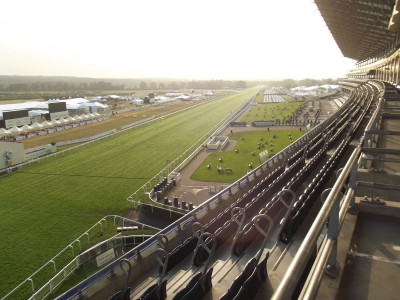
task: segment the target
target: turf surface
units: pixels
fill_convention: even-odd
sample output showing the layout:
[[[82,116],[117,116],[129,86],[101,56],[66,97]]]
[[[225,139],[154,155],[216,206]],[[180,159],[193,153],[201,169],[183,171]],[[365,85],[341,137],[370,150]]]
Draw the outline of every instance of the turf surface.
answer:
[[[276,154],[290,144],[289,133],[291,134],[293,141],[299,138],[306,132],[295,130],[278,130],[274,131],[270,131],[258,131],[229,134],[230,142],[236,142],[235,150],[224,152],[212,153],[207,158],[192,175],[190,179],[201,181],[217,182],[232,183],[246,174],[247,172],[260,165],[259,153],[268,149],[269,154]],[[218,172],[217,167],[221,167],[225,172]],[[258,148],[258,143],[265,145]],[[225,169],[232,169],[226,173]],[[252,163],[252,168],[248,166]],[[270,151],[272,145],[273,151]],[[277,137],[273,138],[274,134]]]
[[[287,102],[283,103],[276,103],[258,104],[257,106],[253,106],[250,110],[239,122],[245,122],[250,125],[254,121],[270,121],[270,120],[274,121],[278,119],[280,120],[281,124],[292,117],[293,113],[295,113],[298,108],[302,107],[302,102]]]

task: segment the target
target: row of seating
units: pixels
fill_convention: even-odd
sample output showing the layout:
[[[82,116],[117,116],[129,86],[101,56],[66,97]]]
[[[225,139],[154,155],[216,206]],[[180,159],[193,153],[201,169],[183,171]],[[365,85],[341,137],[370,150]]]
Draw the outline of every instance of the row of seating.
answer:
[[[235,225],[231,219],[230,210],[234,207],[244,207],[249,201],[249,199],[253,199],[263,188],[275,180],[284,171],[284,167],[279,167],[258,183],[240,198],[207,224],[204,227],[206,232],[216,233],[217,244],[217,248],[224,242],[230,240],[232,232],[235,232]],[[195,235],[188,238],[180,245],[179,245],[168,254],[169,257],[167,267],[167,272],[177,265],[182,259],[193,252],[197,243],[197,239]],[[200,265],[208,256],[204,250],[200,250],[198,256],[195,260],[196,265]]]
[[[287,185],[282,188],[281,190],[288,189],[296,191],[304,180],[304,178],[308,177],[311,171],[315,169],[316,165],[320,163],[326,153],[326,149],[322,149],[323,141],[322,134],[317,136],[318,140],[314,138],[313,141],[314,146],[311,149],[313,155],[308,155],[311,159],[308,164],[303,167],[296,175],[291,178]],[[318,179],[314,179],[312,184],[315,185],[316,189],[312,189],[313,186],[309,186],[305,193],[311,192],[311,198],[315,195],[319,195],[320,189],[329,177],[326,175],[321,175],[327,171],[323,168],[320,174],[322,177],[322,181],[319,182]],[[260,211],[260,213],[268,213],[268,215],[272,216],[284,207],[278,200],[279,196],[275,196],[264,211]],[[332,131],[337,130],[337,132],[331,139],[332,146],[337,139],[347,126],[346,120],[340,122],[334,123],[328,129]],[[348,112],[352,111],[353,106],[346,108],[346,112],[341,116],[345,116],[348,118],[351,114]],[[334,168],[338,160],[332,161],[327,162],[332,164],[329,170]],[[246,232],[249,236],[252,231],[254,235],[257,234],[255,230],[250,229]],[[294,217],[296,211],[296,207],[292,212],[290,217]],[[352,105],[357,106],[359,102],[357,101]],[[311,201],[307,204],[311,205],[315,201]],[[300,202],[296,202],[298,207]],[[247,227],[243,230],[246,231]],[[285,198],[284,194],[282,198]]]
[[[255,257],[249,260],[241,274],[238,275],[232,283],[225,294],[218,299],[220,300],[244,300],[253,299],[256,294],[261,286],[265,281],[268,276],[267,271],[266,265],[269,257],[269,253],[268,251],[265,257],[259,264]]]
[[[231,242],[234,234],[238,228],[238,225],[231,219],[230,210],[234,207],[241,207],[245,209],[245,215],[250,217],[263,205],[260,201],[260,197],[256,197],[268,185],[269,189],[274,185],[279,185],[285,178],[290,178],[295,170],[295,167],[299,168],[301,161],[299,160],[284,172],[282,167],[278,168],[258,183],[222,213],[221,213],[204,226],[206,232],[213,232],[215,235],[217,243],[216,248],[220,247],[224,242]],[[169,255],[167,271],[171,270],[181,259],[193,251],[197,242],[196,238],[194,235],[185,240],[183,244],[176,247]],[[200,266],[208,257],[208,253],[201,247],[193,260],[194,266]],[[208,241],[207,246],[210,246],[211,241]]]
[[[318,173],[314,178],[311,183],[307,186],[294,204],[290,214],[289,221],[282,227],[280,232],[279,239],[282,243],[288,243],[294,235],[312,206],[321,193],[323,188],[328,180],[332,175],[333,171],[340,159],[344,149],[345,149],[342,144],[346,145],[347,144],[344,140],[336,151],[328,160],[323,166]]]
[[[288,243],[294,235],[313,204],[321,193],[323,188],[328,180],[331,176],[336,166],[343,155],[349,144],[353,135],[364,117],[366,109],[363,114],[359,114],[357,120],[355,121],[352,134],[340,143],[333,155],[331,156],[301,195],[294,205],[290,214],[289,222],[286,223],[280,232],[279,238],[281,242]],[[347,125],[349,121],[348,119],[345,123],[341,121],[342,125],[337,131],[328,144],[334,144]],[[346,114],[347,118],[353,119],[355,115],[351,114]],[[369,97],[368,102],[371,103],[373,97]],[[355,101],[354,106],[358,105],[360,101]]]
[[[150,286],[137,300],[165,300],[167,296],[166,290],[167,280],[163,280],[161,283]]]
[[[289,166],[291,165],[300,158],[304,155],[304,153],[305,149],[303,148],[300,149],[287,160],[287,165]]]
[[[173,299],[176,300],[200,300],[211,290],[212,286],[212,280],[211,282],[213,269],[214,268],[210,268],[204,275],[200,273],[202,277],[197,278],[196,276],[192,278],[192,279],[188,284],[182,291],[178,292]],[[194,283],[192,287],[190,286]]]

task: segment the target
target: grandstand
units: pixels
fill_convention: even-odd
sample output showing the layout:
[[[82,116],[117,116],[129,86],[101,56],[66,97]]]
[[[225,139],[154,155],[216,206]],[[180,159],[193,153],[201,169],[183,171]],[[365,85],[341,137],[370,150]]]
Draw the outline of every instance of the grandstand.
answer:
[[[292,299],[300,298],[335,299],[397,299],[398,293],[400,251],[399,238],[399,206],[398,197],[399,156],[400,60],[400,21],[398,17],[399,1],[386,1],[314,0],[344,56],[357,60],[356,68],[339,82],[346,96],[336,99],[337,110],[305,135],[242,178],[218,193],[190,212],[104,268],[61,295],[57,299]]]

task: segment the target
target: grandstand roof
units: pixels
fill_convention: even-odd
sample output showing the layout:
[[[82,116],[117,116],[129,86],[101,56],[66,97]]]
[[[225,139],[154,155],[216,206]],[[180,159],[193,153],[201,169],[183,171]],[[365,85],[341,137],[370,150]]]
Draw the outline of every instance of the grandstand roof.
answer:
[[[361,0],[357,1],[351,0],[314,0],[319,10],[343,55],[346,57],[360,61],[370,58],[380,56],[382,49],[392,48],[397,36],[397,26],[393,26],[393,22],[397,23],[397,18],[390,18],[398,12],[394,9],[397,4],[398,0]]]

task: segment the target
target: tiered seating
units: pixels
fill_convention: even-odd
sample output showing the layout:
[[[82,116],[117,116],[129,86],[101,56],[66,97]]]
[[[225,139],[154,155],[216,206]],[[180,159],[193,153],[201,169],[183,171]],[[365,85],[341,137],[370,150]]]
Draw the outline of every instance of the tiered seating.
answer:
[[[256,258],[254,258],[247,262],[247,263],[244,269],[240,275],[236,277],[228,289],[228,290],[221,298],[220,296],[220,300],[229,300],[234,299],[234,298],[237,294],[245,281],[249,278],[256,268],[257,264],[257,262]]]
[[[290,221],[285,224],[281,229],[279,237],[280,241],[287,244],[292,238],[315,201],[320,195],[325,184],[332,175],[334,170],[349,144],[353,135],[363,119],[367,110],[364,110],[363,114],[358,114],[359,108],[353,111],[357,113],[349,113],[353,107],[358,105],[360,101],[356,101],[348,111],[342,114],[342,115],[345,120],[340,120],[333,130],[336,130],[335,134],[331,137],[328,143],[328,147],[333,146],[351,121],[357,114],[359,115],[353,126],[353,130],[350,135],[339,144],[334,153],[328,160],[301,195],[294,205],[290,215]],[[362,91],[363,94],[367,92],[368,103],[367,108],[369,108],[371,102],[373,98],[372,88],[370,88],[365,91]]]
[[[201,277],[199,279],[189,291],[179,299],[186,300],[200,300],[210,291],[212,287],[212,283],[211,280],[212,276],[213,268],[210,268],[208,272],[206,273]]]
[[[182,297],[186,295],[195,285],[200,279],[202,277],[202,273],[200,272],[198,273],[192,277],[192,278],[186,286],[185,288],[180,291],[174,296],[173,300],[178,300],[182,299]]]
[[[230,237],[234,234],[237,227],[231,219],[230,210],[234,207],[240,207],[244,208],[249,202],[267,186],[283,173],[284,169],[282,166],[276,169],[246,193],[227,209],[203,227],[206,232],[211,232],[216,234],[217,248],[230,239]],[[177,265],[181,261],[182,257],[185,257],[193,252],[197,243],[197,237],[194,235],[185,240],[182,244],[178,246],[168,254],[167,272]],[[199,265],[209,256],[200,249],[199,257],[196,258],[196,265]]]
[[[155,284],[150,287],[143,293],[139,299],[140,300],[162,300],[166,299],[167,295],[166,292],[166,288],[167,280],[163,280],[160,284]]]
[[[268,252],[264,259],[257,266],[253,272],[240,289],[238,293],[233,299],[236,300],[244,300],[253,299],[256,294],[261,286],[265,281],[268,276],[266,266],[269,256],[269,252]]]

